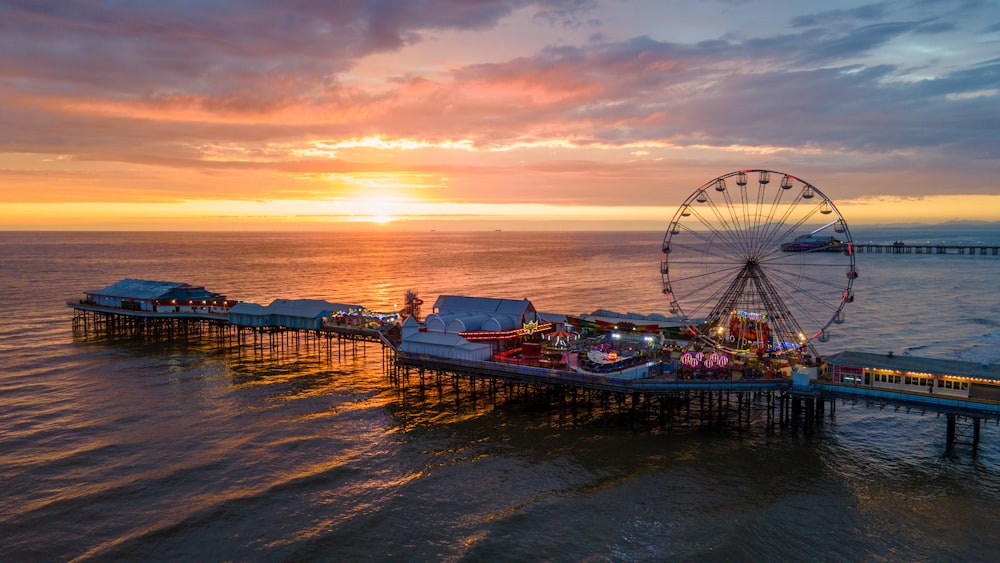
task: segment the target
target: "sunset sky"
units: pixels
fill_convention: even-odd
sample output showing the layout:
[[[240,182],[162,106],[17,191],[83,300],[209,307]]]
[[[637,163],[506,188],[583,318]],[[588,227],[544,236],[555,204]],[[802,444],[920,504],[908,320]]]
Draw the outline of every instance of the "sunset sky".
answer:
[[[171,1],[13,1],[0,2],[0,230],[431,229],[662,229],[682,201],[704,182],[737,169],[760,168],[790,173],[813,184],[833,199],[850,224],[1000,220],[1000,12],[997,1],[907,1],[869,2],[597,0]]]

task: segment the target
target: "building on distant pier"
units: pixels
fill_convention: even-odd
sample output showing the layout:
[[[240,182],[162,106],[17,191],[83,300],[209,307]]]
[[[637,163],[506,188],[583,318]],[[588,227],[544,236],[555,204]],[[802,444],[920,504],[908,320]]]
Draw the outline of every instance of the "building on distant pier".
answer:
[[[127,278],[101,289],[84,291],[85,298],[81,304],[133,311],[154,312],[223,313],[234,303],[227,300],[225,295],[209,291],[202,287],[176,282],[146,280]]]

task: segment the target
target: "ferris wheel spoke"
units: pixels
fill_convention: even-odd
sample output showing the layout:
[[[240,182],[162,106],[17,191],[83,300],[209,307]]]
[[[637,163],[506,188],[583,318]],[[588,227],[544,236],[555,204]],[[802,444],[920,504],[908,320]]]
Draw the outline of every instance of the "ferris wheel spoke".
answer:
[[[823,271],[800,269],[792,270],[779,267],[769,266],[763,269],[776,283],[780,283],[791,289],[797,289],[801,287],[812,288],[816,291],[823,290],[829,293],[838,294],[848,283],[836,281],[838,278],[821,275]]]
[[[740,242],[736,235],[741,231],[738,224],[734,222],[734,218],[723,213],[720,207],[720,202],[717,201],[710,195],[709,190],[701,189],[700,196],[704,198],[704,202],[712,215],[703,214],[703,223],[708,230],[716,234],[720,234],[735,246],[739,246]],[[725,209],[731,209],[732,205],[727,191],[723,191],[721,207]],[[696,201],[702,200],[696,197]]]
[[[780,247],[780,241],[786,238],[790,232],[789,226],[795,224],[791,220],[792,214],[796,207],[801,201],[801,194],[794,197],[790,203],[786,204],[783,212],[778,220],[772,220],[769,225],[770,227],[763,237],[762,244],[768,248],[776,248]],[[772,210],[777,209],[784,194],[788,190],[782,189],[778,189],[775,194],[772,206]],[[789,176],[785,175],[783,180]],[[794,225],[790,230],[794,230]]]
[[[834,270],[840,270],[842,265],[816,264],[779,264],[774,262],[762,264],[762,268],[769,274],[773,275],[779,279],[792,283],[791,280],[796,280],[800,283],[807,283],[814,286],[823,287],[842,287],[850,281],[846,274],[842,277]]]
[[[794,223],[787,226],[788,228],[783,231],[778,238],[780,240],[786,240],[790,241],[794,240],[796,231],[808,224],[809,220],[816,220],[825,215],[834,213],[832,203],[824,198],[822,202],[814,206],[807,209],[807,213],[802,216]],[[821,224],[809,231],[809,236],[814,236],[828,228],[835,225],[843,219],[838,219]],[[806,253],[826,252],[829,249],[823,248],[802,251]],[[815,193],[815,188],[810,188],[813,193]],[[776,247],[780,250],[780,244]],[[818,213],[821,217],[816,217]],[[804,199],[800,196],[799,200]]]
[[[723,259],[735,262],[739,260],[742,255],[740,251],[738,241],[735,241],[724,232],[720,231],[707,232],[698,238],[703,243],[692,251],[695,253],[704,256],[709,256]]]
[[[725,244],[727,248],[732,248],[738,251],[742,249],[744,243],[739,236],[740,231],[737,225],[732,222],[733,217],[726,217],[713,202],[709,201],[707,207],[710,213],[703,213],[697,208],[688,207],[688,212],[696,216],[704,229],[700,230],[706,234],[701,237],[706,243],[713,242],[717,239]]]
[[[689,305],[679,308],[684,314],[683,316],[690,320],[700,319],[708,315],[713,303],[717,302],[728,286],[727,280],[723,278],[714,278],[704,285],[699,285],[697,290],[683,296],[674,296],[679,301],[683,300]]]
[[[682,277],[672,279],[671,283],[676,284],[682,284],[689,285],[693,287],[699,287],[712,284],[730,279],[730,274],[737,268],[729,268],[714,270],[707,272],[695,273]]]
[[[723,184],[724,189],[723,194],[723,198],[726,203],[724,210],[719,210],[720,223],[725,227],[727,233],[734,241],[741,252],[744,254],[749,250],[748,243],[746,218],[742,212],[746,205],[736,205],[731,195],[731,188]],[[742,189],[741,192],[741,202],[743,198]]]
[[[768,276],[769,281],[786,302],[793,305],[792,309],[799,311],[804,315],[814,314],[818,315],[827,312],[831,314],[839,305],[839,293],[833,285],[824,287],[808,284],[798,283],[792,284],[773,276]],[[821,322],[825,325],[826,321],[814,316],[813,318],[800,320],[807,320],[813,323]]]
[[[736,262],[742,259],[739,251],[729,239],[720,236],[718,232],[702,231],[692,231],[689,233],[694,240],[693,242],[670,243],[669,247],[670,252],[677,256],[710,256]]]
[[[768,270],[768,279],[784,299],[790,310],[797,311],[796,316],[801,322],[810,327],[813,331],[826,328],[834,318],[838,311],[842,308],[846,290],[843,284],[837,284],[823,279],[810,276],[797,278],[793,281],[784,278],[775,270]]]
[[[705,291],[700,295],[695,295],[688,297],[693,301],[693,305],[690,309],[687,316],[697,318],[706,317],[710,315],[712,304],[718,301],[720,297],[726,291],[727,285],[723,280],[716,280],[716,282],[704,288]]]
[[[766,189],[770,181],[770,171],[758,171],[755,205],[753,213],[753,229],[751,235],[754,242],[751,248],[752,255],[758,255],[767,247],[769,243],[767,234],[773,223],[776,210],[776,203],[781,196],[777,192],[769,204],[766,195]],[[738,178],[743,178],[737,182],[746,184],[747,180],[745,176],[738,175]]]
[[[758,256],[767,256],[776,253],[781,252],[781,244],[787,237],[786,233],[790,228],[787,222],[788,218],[786,215],[778,219],[769,220],[769,224],[761,236],[761,240],[758,249]]]
[[[767,260],[758,261],[762,266],[771,269],[779,269],[786,272],[796,271],[794,270],[811,271],[817,276],[830,277],[837,271],[841,273],[836,275],[846,275],[847,271],[846,264],[833,262],[840,258],[818,255],[801,255],[784,258],[782,257],[773,257]]]
[[[752,250],[756,255],[767,247],[769,242],[766,235],[769,225],[773,222],[775,210],[775,203],[773,200],[768,206],[766,195],[766,187],[769,182],[769,173],[765,172],[761,172],[757,182],[757,187],[756,210],[754,228],[754,237],[757,242]]]
[[[815,309],[809,307],[794,296],[784,299],[787,308],[796,312],[792,314],[803,331],[815,333],[817,330],[821,330],[826,328],[832,320],[832,315],[837,310]],[[812,333],[805,336],[811,337]]]

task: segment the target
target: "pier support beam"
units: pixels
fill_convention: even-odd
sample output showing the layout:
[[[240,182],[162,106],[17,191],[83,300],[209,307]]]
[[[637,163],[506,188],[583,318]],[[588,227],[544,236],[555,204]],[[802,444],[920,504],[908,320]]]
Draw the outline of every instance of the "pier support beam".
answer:
[[[951,414],[946,415],[947,419],[946,436],[946,449],[950,451],[953,447],[955,442],[956,420],[955,415]]]
[[[981,428],[982,418],[978,417],[969,417],[952,414],[947,415],[946,442],[946,451],[952,451],[956,443],[969,444],[973,455],[977,454],[981,436]]]

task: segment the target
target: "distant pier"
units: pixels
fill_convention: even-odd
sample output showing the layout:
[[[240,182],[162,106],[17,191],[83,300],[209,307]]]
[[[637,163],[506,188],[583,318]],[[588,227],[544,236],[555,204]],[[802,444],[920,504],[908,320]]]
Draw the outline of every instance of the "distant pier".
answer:
[[[913,243],[896,242],[892,243],[860,243],[854,242],[853,247],[855,253],[878,254],[943,254],[991,256],[1000,256],[1000,245],[969,245],[947,244]]]

